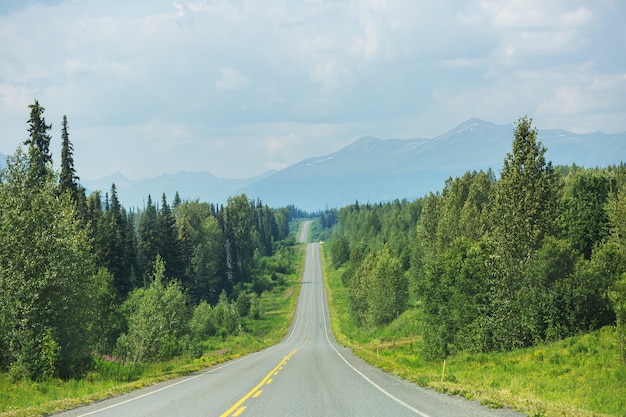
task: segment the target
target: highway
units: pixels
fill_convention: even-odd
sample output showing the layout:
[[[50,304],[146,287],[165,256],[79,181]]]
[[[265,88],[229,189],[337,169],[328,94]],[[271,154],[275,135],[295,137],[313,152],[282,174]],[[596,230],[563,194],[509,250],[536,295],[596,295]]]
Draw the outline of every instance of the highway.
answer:
[[[493,416],[505,417],[522,415],[508,410],[494,410],[460,398],[436,393],[416,386],[385,373],[367,364],[336,343],[330,330],[328,308],[322,278],[319,243],[308,243],[299,299],[292,325],[287,335],[279,344],[265,350],[205,370],[182,378],[162,383],[118,397],[57,414],[64,417],[109,416],[187,416],[191,417],[226,416],[391,416],[452,417]],[[301,238],[306,236],[307,230],[303,230]]]

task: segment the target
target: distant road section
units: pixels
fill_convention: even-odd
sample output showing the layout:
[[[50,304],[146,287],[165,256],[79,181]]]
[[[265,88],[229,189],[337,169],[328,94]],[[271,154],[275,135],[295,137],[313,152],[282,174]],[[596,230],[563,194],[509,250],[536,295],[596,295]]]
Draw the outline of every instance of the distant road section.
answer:
[[[273,347],[186,377],[156,385],[127,395],[93,404],[60,414],[65,417],[108,416],[162,417],[171,416],[203,417],[212,416],[232,417],[307,416],[480,417],[500,417],[521,415],[507,410],[493,410],[473,402],[423,389],[385,373],[365,363],[335,341],[330,331],[327,300],[322,278],[319,243],[308,243],[306,250],[306,257],[299,299],[291,329],[282,342]],[[299,239],[306,238],[308,225],[304,224]]]
[[[304,243],[308,242],[309,238],[309,234],[310,228],[312,221],[305,221],[301,224],[299,236],[299,241],[300,243]]]

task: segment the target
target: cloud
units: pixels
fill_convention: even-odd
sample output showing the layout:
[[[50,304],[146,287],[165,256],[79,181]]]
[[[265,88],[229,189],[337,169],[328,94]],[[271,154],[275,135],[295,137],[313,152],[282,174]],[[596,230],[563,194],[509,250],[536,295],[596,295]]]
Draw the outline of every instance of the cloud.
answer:
[[[251,80],[240,73],[239,70],[231,68],[222,68],[220,71],[220,76],[215,84],[216,88],[223,90],[240,90],[246,88],[251,82]]]
[[[171,0],[108,1],[90,0],[60,0],[52,2],[29,0],[25,2],[3,2],[0,13],[0,152],[9,153],[24,140],[28,105],[36,97],[46,108],[46,118],[57,131],[63,113],[68,115],[80,175],[90,178],[117,170],[137,177],[184,169],[207,170],[222,176],[250,176],[309,157],[329,153],[361,136],[420,137],[436,135],[473,116],[508,124],[525,114],[533,115],[539,126],[614,131],[626,130],[625,90],[626,54],[625,10],[621,3],[577,0],[481,0],[422,2],[410,0],[291,1]]]

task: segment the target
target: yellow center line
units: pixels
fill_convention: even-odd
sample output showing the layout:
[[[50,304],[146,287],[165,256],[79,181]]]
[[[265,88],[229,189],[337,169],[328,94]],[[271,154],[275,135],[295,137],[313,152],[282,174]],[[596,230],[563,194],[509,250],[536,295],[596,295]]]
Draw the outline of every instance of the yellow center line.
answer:
[[[234,414],[233,412],[233,417],[236,417],[240,415],[246,408],[244,405],[243,407],[239,408]]]
[[[308,332],[306,338],[300,346],[292,351],[286,356],[282,360],[279,364],[266,375],[261,382],[224,413],[219,417],[226,417],[230,416],[235,417],[239,416],[247,408],[241,406],[251,397],[257,398],[262,392],[261,387],[266,384],[271,384],[272,380],[271,377],[276,375],[298,350],[303,348],[309,341],[311,334],[313,322],[313,295],[315,291],[311,290],[310,303],[310,312]],[[311,245],[310,247],[314,257],[315,250],[315,246]]]
[[[291,353],[283,358],[281,362],[264,377],[262,381],[236,403],[233,406],[220,416],[221,417],[233,416],[233,417],[237,416],[243,412],[244,407],[240,410],[241,405],[257,392],[260,388],[270,380],[271,376],[276,372],[279,367],[282,366],[296,353],[297,349],[294,349]],[[235,410],[238,412],[234,414]]]

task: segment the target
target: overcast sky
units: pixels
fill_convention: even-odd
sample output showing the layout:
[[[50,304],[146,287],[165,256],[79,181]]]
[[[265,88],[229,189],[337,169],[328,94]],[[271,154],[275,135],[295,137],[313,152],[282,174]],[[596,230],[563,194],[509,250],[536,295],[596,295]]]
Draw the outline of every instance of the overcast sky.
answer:
[[[509,125],[525,114],[532,117],[537,128],[561,128],[577,132],[604,131],[610,133],[626,131],[626,2],[619,0],[427,0],[216,0],[212,1],[112,0],[1,0],[0,5],[0,152],[11,155],[27,135],[28,106],[36,99],[46,108],[46,121],[53,124],[53,159],[59,160],[61,117],[67,114],[78,176],[91,180],[119,171],[132,179],[182,171],[207,171],[225,178],[248,177],[337,150],[364,135],[386,138],[433,137],[472,117]]]

